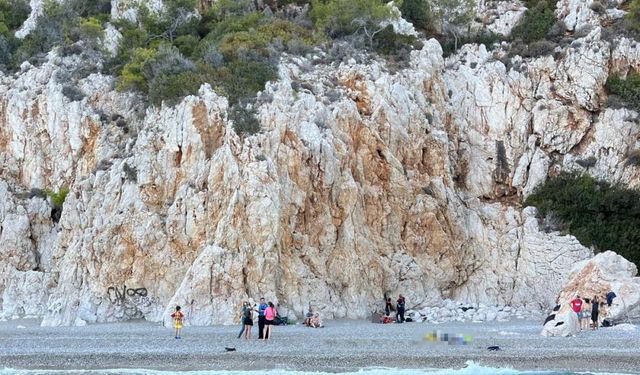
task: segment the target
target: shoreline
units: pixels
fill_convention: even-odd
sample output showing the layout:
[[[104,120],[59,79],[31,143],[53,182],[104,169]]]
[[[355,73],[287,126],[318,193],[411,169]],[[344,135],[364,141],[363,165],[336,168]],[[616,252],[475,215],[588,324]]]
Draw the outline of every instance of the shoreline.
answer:
[[[275,326],[273,341],[235,339],[240,326],[185,327],[182,340],[174,340],[171,330],[154,323],[136,322],[91,325],[83,327],[39,327],[36,320],[0,322],[0,367],[8,369],[61,370],[143,369],[169,371],[220,370],[261,370],[280,369],[306,371],[342,372],[373,368],[426,369],[463,368],[470,361],[480,366],[521,370],[550,370],[629,373],[638,373],[640,360],[640,327],[634,326],[626,330],[610,328],[584,332],[574,337],[562,338],[546,338],[539,335],[540,322],[522,321],[479,323],[453,323],[436,325],[415,323],[381,325],[364,321],[326,321],[327,327],[316,329],[299,326]],[[467,345],[428,344],[423,338],[425,334],[436,330],[444,333],[469,335],[474,339]],[[496,344],[503,350],[492,352],[485,348]],[[236,351],[226,352],[224,346],[234,346]]]

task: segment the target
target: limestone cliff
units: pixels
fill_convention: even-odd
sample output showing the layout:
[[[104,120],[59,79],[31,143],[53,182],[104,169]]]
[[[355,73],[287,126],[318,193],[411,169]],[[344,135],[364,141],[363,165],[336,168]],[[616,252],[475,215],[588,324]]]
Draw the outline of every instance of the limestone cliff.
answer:
[[[76,57],[60,57],[54,50],[39,68],[25,63],[19,73],[0,77],[0,317],[39,316],[45,325],[68,325],[138,318],[161,322],[173,304],[183,305],[190,324],[233,323],[242,300],[264,296],[299,317],[310,302],[328,317],[364,318],[377,307],[384,293],[404,293],[410,306],[437,306],[444,299],[539,310],[552,306],[573,265],[594,255],[573,237],[541,231],[533,208],[522,209],[521,200],[549,176],[564,170],[584,170],[582,160],[596,158],[588,173],[609,181],[638,186],[639,168],[626,164],[626,155],[638,147],[637,113],[628,110],[607,108],[603,86],[610,73],[639,66],[637,45],[621,37],[612,43],[603,39],[598,19],[578,11],[573,1],[560,1],[558,18],[574,14],[577,24],[596,22],[592,31],[555,56],[528,59],[514,58],[509,69],[499,60],[503,51],[488,52],[484,46],[468,45],[445,60],[437,40],[425,41],[423,49],[412,53],[409,66],[394,73],[383,61],[326,63],[320,54],[314,61],[289,55],[280,66],[279,81],[268,83],[257,108],[263,132],[244,138],[235,133],[227,115],[228,103],[207,85],[174,107],[144,107],[135,95],[115,92],[113,77],[94,73],[78,82],[86,98],[73,102],[65,96],[57,75],[82,62]],[[35,189],[55,189],[70,187],[59,222],[52,219],[50,202]],[[522,15],[518,6],[505,17]]]

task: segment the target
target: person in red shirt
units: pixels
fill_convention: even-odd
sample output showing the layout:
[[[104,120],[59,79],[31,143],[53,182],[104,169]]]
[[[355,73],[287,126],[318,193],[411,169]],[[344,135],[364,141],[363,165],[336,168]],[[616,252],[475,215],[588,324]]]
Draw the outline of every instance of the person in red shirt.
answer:
[[[577,314],[578,314],[578,318],[580,318],[579,314],[581,313],[583,302],[579,295],[577,295],[575,299],[573,299],[570,303],[573,311]]]

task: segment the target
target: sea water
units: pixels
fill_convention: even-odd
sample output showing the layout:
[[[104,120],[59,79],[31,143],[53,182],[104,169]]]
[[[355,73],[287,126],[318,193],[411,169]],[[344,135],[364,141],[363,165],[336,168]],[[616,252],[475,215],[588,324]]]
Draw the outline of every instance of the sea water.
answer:
[[[276,369],[272,370],[244,371],[186,371],[182,372],[135,369],[91,370],[24,370],[8,369],[0,370],[0,375],[123,375],[624,375],[624,374],[589,372],[551,371],[522,371],[506,368],[496,368],[480,366],[469,362],[466,367],[459,369],[435,369],[429,370],[407,369],[376,368],[347,372],[334,373],[330,372],[318,372],[283,370]]]

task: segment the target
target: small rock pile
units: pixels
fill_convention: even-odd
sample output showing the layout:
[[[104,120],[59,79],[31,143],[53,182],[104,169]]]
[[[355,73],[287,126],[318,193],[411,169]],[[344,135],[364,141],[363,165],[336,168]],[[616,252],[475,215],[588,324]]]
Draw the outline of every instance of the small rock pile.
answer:
[[[408,310],[404,317],[409,317],[416,322],[426,322],[435,324],[454,321],[465,322],[473,322],[504,321],[515,319],[541,319],[543,315],[541,311],[533,309],[527,309],[523,307],[517,308],[510,306],[503,306],[479,304],[467,304],[447,299],[443,301],[439,305],[424,307],[418,310]]]

